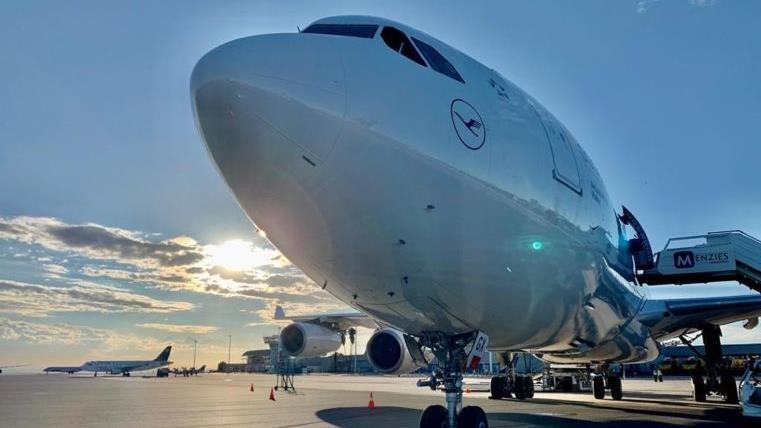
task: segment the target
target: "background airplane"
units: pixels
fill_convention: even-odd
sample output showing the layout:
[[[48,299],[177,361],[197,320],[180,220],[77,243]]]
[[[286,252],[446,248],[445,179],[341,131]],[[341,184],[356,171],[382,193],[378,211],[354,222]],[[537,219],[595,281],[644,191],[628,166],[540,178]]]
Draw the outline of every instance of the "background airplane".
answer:
[[[601,399],[608,389],[615,400],[622,398],[621,377],[609,364],[650,361],[659,355],[658,341],[678,337],[689,343],[700,333],[706,346],[707,371],[693,377],[698,402],[710,391],[736,402],[737,386],[722,365],[719,325],[746,319],[751,329],[761,312],[761,295],[727,296],[716,299],[652,299],[645,284],[707,282],[734,278],[761,291],[761,242],[739,232],[701,235],[702,247],[665,248],[657,258],[642,227],[628,209],[616,210],[591,159],[568,130],[546,108],[496,71],[421,31],[386,19],[362,16],[322,18],[296,34],[271,34],[238,39],[213,49],[198,62],[191,76],[191,96],[196,122],[213,162],[246,214],[283,254],[324,289],[381,324],[367,343],[367,356],[380,373],[400,373],[426,364],[424,349],[435,354],[441,369],[420,386],[444,389],[447,406],[430,406],[422,415],[420,427],[487,427],[485,412],[471,405],[460,409],[463,371],[479,361],[487,348],[498,352],[529,351],[551,362],[595,364],[594,395]],[[281,332],[282,347],[293,354],[325,353],[336,349],[352,316],[298,320]],[[529,398],[533,393],[532,379],[509,372],[492,379],[492,397]]]
[[[172,347],[168,345],[154,360],[138,360],[116,361],[112,360],[106,361],[88,361],[78,368],[72,367],[48,367],[43,371],[50,372],[63,372],[72,373],[78,371],[83,371],[94,372],[94,376],[97,376],[98,372],[114,374],[121,374],[124,376],[129,376],[131,372],[152,370],[173,364],[169,359]],[[71,370],[79,369],[75,371]]]

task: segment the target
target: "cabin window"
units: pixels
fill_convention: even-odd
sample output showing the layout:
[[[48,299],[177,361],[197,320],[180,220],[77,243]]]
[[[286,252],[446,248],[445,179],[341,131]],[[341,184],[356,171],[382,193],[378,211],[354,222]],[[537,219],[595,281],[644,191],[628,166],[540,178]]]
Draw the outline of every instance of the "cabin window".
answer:
[[[373,38],[377,31],[379,25],[359,24],[313,24],[302,31],[303,33],[326,34],[331,35],[348,36],[364,38]]]
[[[427,67],[425,62],[405,34],[399,30],[393,27],[385,27],[381,32],[381,37],[389,48],[400,53],[411,60],[425,67]]]
[[[452,64],[434,48],[426,43],[421,41],[418,39],[413,37],[412,39],[419,50],[425,58],[428,63],[434,70],[460,82],[465,83],[463,79]]]

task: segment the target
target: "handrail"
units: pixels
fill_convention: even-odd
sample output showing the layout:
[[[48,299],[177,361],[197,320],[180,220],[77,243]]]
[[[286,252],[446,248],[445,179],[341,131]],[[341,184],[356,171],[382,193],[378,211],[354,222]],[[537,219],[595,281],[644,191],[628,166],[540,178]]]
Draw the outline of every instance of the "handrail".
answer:
[[[741,230],[734,230],[721,231],[711,232],[707,233],[710,234],[739,234],[750,239],[751,240],[761,245],[761,240]]]
[[[695,239],[706,238],[713,235],[727,235],[738,234],[748,238],[761,246],[761,240],[758,239],[740,230],[728,230],[726,231],[720,231],[710,232],[706,234],[674,238],[669,238],[666,243],[663,249],[664,251],[668,249],[670,244],[675,241],[679,241]]]

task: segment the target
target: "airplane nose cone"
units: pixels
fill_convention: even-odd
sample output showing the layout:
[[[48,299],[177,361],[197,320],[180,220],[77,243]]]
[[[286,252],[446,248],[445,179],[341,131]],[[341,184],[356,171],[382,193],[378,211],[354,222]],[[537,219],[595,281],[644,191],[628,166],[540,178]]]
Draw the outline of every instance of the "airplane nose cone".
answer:
[[[197,126],[215,163],[241,204],[259,202],[287,186],[309,187],[309,181],[314,179],[320,166],[329,156],[343,126],[346,98],[343,69],[336,49],[331,49],[324,38],[310,38],[300,34],[281,34],[243,38],[224,44],[207,53],[194,68],[191,79],[191,96]]]

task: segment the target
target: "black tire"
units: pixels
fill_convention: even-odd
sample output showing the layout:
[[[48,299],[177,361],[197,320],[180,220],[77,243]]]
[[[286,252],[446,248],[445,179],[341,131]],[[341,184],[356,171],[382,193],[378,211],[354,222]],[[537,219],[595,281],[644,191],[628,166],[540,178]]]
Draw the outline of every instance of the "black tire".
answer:
[[[488,422],[485,413],[480,407],[474,406],[465,406],[458,415],[457,428],[488,428]]]
[[[530,376],[525,376],[523,377],[525,388],[525,395],[527,399],[530,399],[534,397],[534,387],[533,378]]]
[[[527,398],[527,394],[526,387],[523,376],[516,376],[514,383],[514,397],[519,400],[524,400]]]
[[[694,374],[692,377],[693,393],[693,397],[696,402],[705,402],[707,395],[707,391],[704,379],[702,375]]]
[[[737,404],[739,403],[737,386],[734,378],[731,373],[727,371],[721,375],[720,379],[722,391],[722,395],[724,395],[725,402],[729,404]]]
[[[612,399],[617,401],[622,399],[622,382],[620,376],[609,376],[608,379],[608,384],[611,394]]]
[[[496,376],[491,378],[490,387],[490,394],[489,399],[502,399],[504,395],[504,390],[501,377]]]
[[[433,405],[426,408],[422,414],[419,424],[419,428],[448,428],[448,413],[446,407],[439,405]]]
[[[593,386],[593,394],[595,399],[604,399],[605,393],[605,389],[604,378],[601,376],[594,376],[592,380]]]

